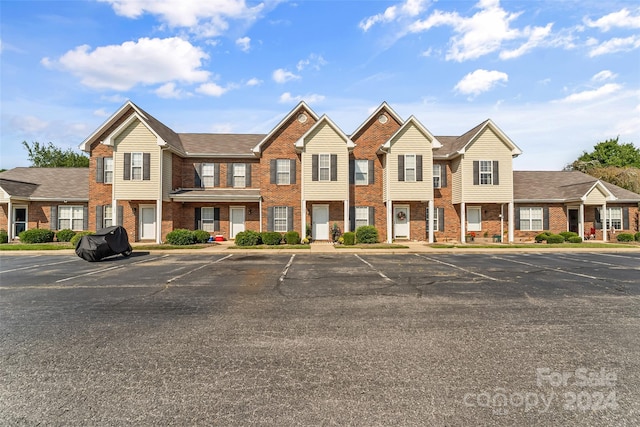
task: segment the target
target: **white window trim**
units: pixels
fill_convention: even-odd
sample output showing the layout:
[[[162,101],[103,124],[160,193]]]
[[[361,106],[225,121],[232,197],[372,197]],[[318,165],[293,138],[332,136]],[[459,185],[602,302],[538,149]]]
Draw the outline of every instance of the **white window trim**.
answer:
[[[215,229],[215,207],[201,207],[201,214],[200,218],[201,224],[201,229],[205,231],[212,232],[219,231]],[[205,212],[210,212],[210,217],[205,215]]]
[[[276,185],[291,185],[291,159],[276,159]],[[280,177],[282,176],[282,183]],[[286,179],[283,178],[286,176]]]
[[[354,162],[354,177],[355,185],[369,185],[369,160],[356,159]],[[360,167],[360,174],[363,175],[363,178],[359,180],[358,177],[358,164],[364,164],[364,172]]]
[[[114,170],[114,161],[113,157],[105,157],[103,160],[103,183],[108,184],[112,184],[113,182]]]
[[[322,153],[318,155],[318,181],[325,182],[329,182],[331,179],[331,154]],[[326,170],[326,178],[323,179],[323,173],[322,175],[323,170]],[[327,160],[326,161],[326,166],[323,166],[323,159]]]
[[[130,176],[130,180],[141,181],[143,180],[144,170],[144,156],[142,152],[132,152],[131,155]],[[134,171],[139,168],[140,173],[139,178],[136,178]],[[139,155],[139,166],[135,166],[135,159]]]
[[[207,188],[214,187],[215,187],[215,163],[203,163],[202,166],[202,175],[201,180],[202,186]],[[211,169],[210,174],[207,174],[206,171],[209,167]],[[207,180],[209,180],[211,184],[212,185],[207,185]]]
[[[434,163],[432,167],[433,167],[433,187],[436,188],[441,188],[442,180],[441,176],[442,172],[442,165],[437,163]],[[436,185],[436,181],[437,179],[437,183]]]
[[[233,163],[233,187],[236,188],[245,188],[246,186],[246,164],[244,163]],[[237,179],[239,179],[242,178],[243,180],[243,185],[238,185],[237,183]],[[242,173],[240,173],[240,170],[242,170]]]
[[[356,229],[361,226],[366,226],[370,225],[369,222],[369,207],[365,206],[356,206],[355,209],[355,216],[354,221],[355,227]],[[359,221],[365,223],[358,224]],[[361,216],[364,211],[364,217]],[[360,217],[359,215],[360,212]]]
[[[493,161],[487,160],[480,160],[478,166],[478,174],[479,172],[478,181],[479,185],[493,185]],[[483,163],[484,165],[488,164],[488,170],[483,170]],[[486,178],[487,182],[483,182],[483,176],[487,177]]]
[[[520,220],[519,226],[521,231],[543,231],[544,223],[544,209],[541,207],[519,207]],[[532,214],[534,210],[540,212],[540,218],[534,218]],[[540,228],[533,228],[533,221],[540,221]],[[523,212],[528,211],[528,218],[523,218]],[[528,225],[526,228],[522,226],[523,221],[527,221]]]
[[[429,231],[432,226],[434,231],[439,231],[438,222],[439,219],[438,214],[438,209],[436,208],[433,209],[434,215],[433,220],[429,222],[429,209],[427,206],[426,211],[426,218],[427,220],[426,231]]]
[[[84,207],[81,205],[62,205],[58,207],[58,221],[57,228],[58,230],[65,229],[70,229],[76,231],[82,231],[84,222]],[[69,218],[63,217],[63,211],[69,211],[71,214]],[[61,225],[61,221],[69,221],[69,227],[64,227]],[[79,228],[74,227],[74,221],[80,221],[80,225]],[[80,217],[78,218],[74,217],[74,212],[79,212]]]
[[[105,228],[113,225],[114,224],[113,219],[113,206],[111,205],[105,205],[103,208],[103,222],[102,227]],[[107,215],[107,209],[110,209],[110,215]],[[106,222],[109,221],[109,223]]]
[[[417,174],[417,155],[415,154],[405,154],[404,157],[405,157],[404,164],[404,181],[407,182],[416,182],[417,178],[416,176]],[[413,167],[409,167],[409,163],[408,161],[409,157],[413,159]],[[409,179],[408,171],[412,171],[413,173],[413,178]]]
[[[610,230],[613,228],[616,230],[623,230],[624,223],[623,215],[623,211],[622,207],[612,207],[606,206],[607,212],[606,219],[607,223],[606,226],[606,230]],[[619,221],[619,227],[611,227],[614,220],[612,213],[613,210],[619,212],[619,218],[615,218],[615,222]],[[601,216],[602,218],[602,213]]]
[[[274,216],[273,221],[273,228],[274,232],[282,232],[287,233],[288,217],[288,208],[285,206],[274,206],[273,213]]]

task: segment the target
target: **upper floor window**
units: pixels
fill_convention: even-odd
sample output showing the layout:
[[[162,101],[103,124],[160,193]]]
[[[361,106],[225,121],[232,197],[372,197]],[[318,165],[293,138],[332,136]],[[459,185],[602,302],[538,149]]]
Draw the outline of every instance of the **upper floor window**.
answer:
[[[499,185],[499,161],[494,161],[483,160],[481,161],[473,161],[473,185]]]
[[[215,185],[216,168],[214,163],[203,163],[202,166],[202,171],[201,182],[203,187],[214,187]]]
[[[246,186],[246,165],[242,163],[233,163],[233,187],[242,188]]]
[[[365,185],[369,184],[369,160],[355,160],[354,164],[355,170],[355,185]]]
[[[405,154],[403,155],[398,155],[398,181],[412,182],[423,181],[422,172],[422,155],[410,154]]]
[[[539,231],[543,230],[543,207],[520,207],[519,210],[519,222],[520,230],[531,231]]]
[[[442,184],[441,180],[442,170],[441,164],[433,164],[433,187],[436,188],[441,188]]]
[[[337,181],[337,154],[312,154],[312,181]]]
[[[150,180],[150,153],[124,153],[124,164],[123,173],[124,173],[123,180]]]
[[[287,159],[278,159],[276,162],[276,183],[279,185],[286,185],[290,184],[291,180],[291,161]]]
[[[83,230],[84,218],[83,214],[84,210],[83,206],[59,206],[58,213],[58,229],[62,229]]]
[[[319,181],[330,181],[330,154],[319,154]]]
[[[108,158],[104,158],[104,183],[112,183],[113,181],[113,168],[114,166],[112,157],[106,157]]]

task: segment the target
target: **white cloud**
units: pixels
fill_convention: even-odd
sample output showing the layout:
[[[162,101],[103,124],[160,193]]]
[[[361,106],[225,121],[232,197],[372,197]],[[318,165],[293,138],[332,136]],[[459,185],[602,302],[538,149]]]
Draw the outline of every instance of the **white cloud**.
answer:
[[[594,75],[591,79],[594,82],[599,82],[616,79],[617,75],[609,70],[604,70]]]
[[[371,16],[361,21],[359,26],[365,33],[373,26],[378,23],[387,23],[403,17],[414,17],[423,12],[430,1],[428,0],[405,0],[399,7],[395,5],[389,7],[382,13]]]
[[[206,83],[199,86],[196,91],[205,95],[216,97],[220,97],[221,96],[228,91],[228,88],[224,88],[214,83],[210,82],[211,83]]]
[[[597,28],[605,32],[613,28],[629,28],[631,29],[640,28],[640,14],[633,16],[626,8],[616,12],[614,12],[604,16],[594,21],[587,18],[583,19],[586,26],[593,28]]]
[[[23,133],[38,133],[48,129],[51,123],[34,116],[28,115],[26,116],[17,116],[12,118],[11,123],[12,127],[17,130]]]
[[[280,68],[280,69],[275,70],[272,75],[273,80],[277,83],[281,83],[279,84],[285,83],[292,80],[296,80],[301,78],[300,76],[293,73],[284,69]]]
[[[180,89],[176,88],[175,82],[168,82],[155,90],[156,95],[162,98],[168,99],[169,98],[173,98],[177,99],[182,98],[186,96],[185,92]]]
[[[302,96],[294,96],[289,92],[285,92],[280,96],[279,103],[295,103],[299,102],[303,100],[308,103],[314,103],[323,101],[325,98],[325,96],[316,94],[310,94]]]
[[[640,48],[640,35],[634,35],[624,38],[614,38],[600,44],[591,39],[588,42],[589,45],[596,45],[589,53],[589,57],[592,57],[619,52],[625,52]]]
[[[484,70],[485,69],[478,69],[468,74],[456,84],[455,88],[459,93],[469,95],[479,95],[479,94],[490,90],[499,83],[508,81],[508,75],[504,72]]]
[[[248,37],[244,37],[240,38],[237,38],[235,42],[236,44],[242,51],[247,52],[250,50],[251,46],[251,39]]]
[[[109,89],[125,91],[139,84],[148,85],[177,81],[189,83],[206,81],[209,77],[209,72],[201,69],[202,61],[208,58],[207,54],[199,48],[192,45],[187,41],[175,37],[166,39],[150,38],[142,38],[137,41],[129,41],[122,44],[99,47],[92,51],[88,45],[79,46],[61,56],[58,60],[42,59],[42,64],[47,67],[58,67],[80,77],[82,84],[97,89]]]
[[[440,26],[450,26],[456,34],[450,40],[450,47],[446,55],[446,59],[460,62],[477,58],[499,50],[508,42],[520,40],[525,40],[523,44],[517,48],[509,50],[504,50],[501,54],[502,59],[514,58],[520,56],[545,42],[550,35],[552,24],[548,24],[543,27],[526,27],[522,29],[512,28],[511,25],[522,13],[509,13],[500,6],[499,0],[480,0],[475,7],[480,10],[470,17],[463,17],[457,12],[444,12],[437,10],[425,19],[416,21],[407,27],[410,33],[418,33]]]
[[[191,32],[203,37],[212,37],[220,35],[229,28],[229,21],[238,20],[249,22],[255,21],[263,11],[265,3],[259,3],[253,7],[248,7],[244,0],[209,0],[205,1],[195,0],[98,0],[110,4],[117,14],[128,18],[137,19],[146,13],[157,16],[159,20],[172,28],[186,28]]]
[[[583,91],[572,94],[562,99],[556,101],[554,102],[571,103],[576,103],[587,102],[603,98],[609,96],[622,89],[621,85],[613,83],[608,83],[596,89],[588,90]]]
[[[246,83],[247,86],[257,86],[261,84],[262,84],[262,80],[255,78],[250,78]]]
[[[308,58],[299,61],[295,68],[300,72],[306,68],[310,68],[315,70],[319,70],[323,66],[327,64],[327,63],[321,55],[311,53]]]
[[[93,115],[99,117],[108,117],[112,114],[108,112],[103,108],[93,111]]]

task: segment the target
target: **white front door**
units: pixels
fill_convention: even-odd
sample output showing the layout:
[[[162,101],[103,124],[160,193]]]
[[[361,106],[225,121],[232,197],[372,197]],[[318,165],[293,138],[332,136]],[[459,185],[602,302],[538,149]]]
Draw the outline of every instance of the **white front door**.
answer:
[[[155,206],[140,206],[140,240],[152,240],[156,238],[156,213]]]
[[[410,235],[409,218],[409,211],[410,211],[408,206],[395,206],[394,209],[394,238],[409,239]]]
[[[474,232],[482,230],[481,217],[481,207],[467,207],[467,231],[474,231]]]
[[[236,234],[245,231],[245,207],[230,207],[230,237],[231,239],[235,238]]]
[[[312,238],[315,240],[329,240],[329,205],[313,205],[312,212]]]

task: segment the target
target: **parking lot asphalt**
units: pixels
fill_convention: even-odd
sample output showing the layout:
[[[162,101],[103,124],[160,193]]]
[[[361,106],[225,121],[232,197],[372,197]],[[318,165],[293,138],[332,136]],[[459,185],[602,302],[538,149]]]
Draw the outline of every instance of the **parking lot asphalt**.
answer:
[[[430,253],[376,254],[364,252],[288,253],[251,252],[165,253],[135,252],[130,258],[115,257],[91,264],[71,255],[1,255],[0,266],[0,424],[13,425],[577,425],[638,425],[640,414],[640,253],[559,252],[543,253]]]

